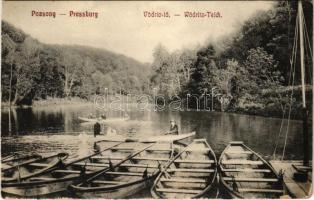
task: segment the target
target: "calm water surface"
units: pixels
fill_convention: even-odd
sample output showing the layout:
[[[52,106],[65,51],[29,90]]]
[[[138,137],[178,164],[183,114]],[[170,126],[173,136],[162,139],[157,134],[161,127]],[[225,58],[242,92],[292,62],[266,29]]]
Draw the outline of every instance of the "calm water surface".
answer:
[[[218,157],[229,142],[235,140],[240,140],[267,159],[271,158],[279,132],[281,123],[281,119],[214,112],[201,112],[193,111],[175,112],[165,111],[161,112],[147,111],[145,112],[133,110],[129,112],[130,120],[126,122],[113,122],[108,124],[111,128],[116,129],[117,133],[129,137],[135,136],[148,137],[151,135],[159,135],[165,132],[169,129],[169,120],[172,119],[176,120],[181,133],[196,131],[196,138],[206,138],[216,153]],[[92,153],[93,147],[93,143],[92,124],[86,123],[81,123],[77,116],[86,116],[91,113],[103,114],[92,106],[55,106],[53,107],[44,107],[21,109],[15,109],[12,113],[12,134],[8,133],[8,111],[3,110],[1,114],[1,154],[4,156],[14,152],[26,153],[33,152],[46,154],[65,151],[71,154],[70,159],[75,158]],[[286,148],[285,159],[302,159],[302,122],[298,121],[290,121]],[[287,121],[284,121],[283,131],[279,137],[279,142],[276,156],[281,157],[283,148],[284,138],[287,128]],[[108,118],[122,117],[124,113],[120,111],[112,111],[107,113]],[[147,197],[150,198],[149,190],[146,190],[133,198]]]

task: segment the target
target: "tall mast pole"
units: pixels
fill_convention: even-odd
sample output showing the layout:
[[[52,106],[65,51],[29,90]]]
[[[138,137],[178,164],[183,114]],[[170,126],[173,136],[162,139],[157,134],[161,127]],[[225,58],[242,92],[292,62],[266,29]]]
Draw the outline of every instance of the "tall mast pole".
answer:
[[[301,69],[301,73],[302,93],[302,101],[303,121],[303,150],[304,156],[303,161],[303,165],[307,166],[309,164],[308,145],[308,134],[307,119],[306,102],[305,95],[306,97],[305,90],[305,73],[304,54],[304,39],[303,20],[303,14],[302,4],[301,0],[299,0],[298,3],[298,11],[299,27],[300,33],[299,31],[300,43],[300,53]]]

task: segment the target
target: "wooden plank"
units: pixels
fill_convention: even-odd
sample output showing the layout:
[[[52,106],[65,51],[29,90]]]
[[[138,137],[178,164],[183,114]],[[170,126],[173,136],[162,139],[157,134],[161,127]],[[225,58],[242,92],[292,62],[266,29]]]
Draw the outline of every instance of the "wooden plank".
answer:
[[[189,148],[184,151],[189,152],[208,152],[212,150],[209,148]]]
[[[57,178],[42,177],[35,177],[33,178],[28,179],[31,181],[46,181],[57,180]]]
[[[132,176],[143,176],[143,173],[128,172],[114,172],[108,171],[110,172],[107,172],[104,174],[117,175]]]
[[[238,191],[241,192],[247,192],[262,193],[284,193],[284,190],[268,189],[262,189],[246,188],[239,188]]]
[[[187,160],[176,160],[173,162],[178,163],[186,163],[201,164],[212,164],[216,162],[213,160],[195,160],[189,159]]]
[[[119,166],[124,167],[130,167],[145,168],[158,168],[158,166],[157,165],[153,165],[139,164],[122,164]],[[86,166],[97,167],[109,167],[109,164],[103,163],[86,163]],[[85,166],[85,163],[76,163],[73,165],[81,166]]]
[[[287,189],[293,198],[304,199],[302,198],[307,198],[312,195],[311,194],[312,182],[310,178],[307,182],[300,182],[296,181],[293,177],[296,170],[293,166],[294,165],[302,165],[302,161],[300,160],[288,160],[284,161],[272,160],[270,162],[273,167],[276,170],[277,174],[280,170],[284,170],[284,181]]]
[[[239,177],[222,177],[225,181],[229,181],[244,182],[276,182],[279,180],[276,178],[255,178]]]
[[[224,160],[223,159],[222,164],[227,165],[261,165],[265,164],[261,161],[257,161],[245,160],[229,159],[231,160]]]
[[[254,169],[250,168],[236,169],[230,169],[222,168],[222,171],[227,172],[260,172],[267,173],[271,173],[272,171],[268,169]]]
[[[160,181],[163,182],[175,182],[190,183],[206,183],[205,179],[199,179],[183,178],[171,178],[169,179],[165,178],[161,178]]]
[[[253,154],[253,152],[249,151],[242,150],[244,151],[242,151],[237,150],[233,151],[227,151],[224,153],[229,154]]]
[[[118,150],[127,151],[133,151],[134,149],[135,148],[125,147],[115,147],[110,149],[113,150],[120,151]]]
[[[49,167],[50,165],[51,164],[39,163],[30,163],[29,166],[36,167]]]
[[[170,159],[168,158],[161,158],[145,157],[134,157],[129,160],[145,160],[160,161],[167,161]],[[91,157],[95,159],[106,160],[122,160],[126,158],[124,157],[116,157],[100,156],[94,156],[96,157]]]
[[[160,188],[156,188],[156,191],[160,192],[169,193],[178,193],[193,194],[198,194],[203,191],[201,190],[195,190],[179,189],[172,189]]]
[[[154,151],[163,151],[170,152],[173,150],[171,149],[148,149],[145,151],[151,151],[149,152]]]
[[[192,169],[184,168],[181,168],[177,169],[170,169],[166,171],[171,172],[184,172],[199,173],[211,173],[215,171],[216,170],[210,169]]]
[[[118,181],[106,181],[96,180],[94,181],[93,182],[93,183],[100,184],[116,184],[114,185],[124,184],[128,182]]]
[[[58,173],[73,174],[79,174],[82,172],[78,170],[55,170],[51,172],[54,173]]]
[[[228,143],[230,144],[243,144],[243,141],[232,141],[230,142]]]
[[[155,189],[159,192],[172,193],[178,193],[193,194],[198,194],[202,192],[202,190],[195,190],[179,189],[172,189],[160,188]]]

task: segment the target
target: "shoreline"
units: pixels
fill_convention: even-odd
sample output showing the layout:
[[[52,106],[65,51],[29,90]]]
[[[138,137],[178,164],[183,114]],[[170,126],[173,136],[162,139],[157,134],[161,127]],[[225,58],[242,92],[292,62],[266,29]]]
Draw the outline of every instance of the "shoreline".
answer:
[[[25,109],[28,108],[42,108],[48,106],[59,106],[57,107],[66,106],[90,106],[94,105],[94,102],[88,100],[77,98],[72,98],[68,99],[64,98],[48,98],[50,99],[40,100],[35,100],[32,105],[14,105],[10,107],[14,109],[19,108]],[[282,113],[272,112],[273,113],[268,112],[270,111],[257,109],[252,112],[252,110],[247,111],[243,109],[239,109],[226,111],[223,112],[218,110],[209,111],[200,109],[201,110],[192,109],[188,109],[190,110],[178,110],[178,112],[186,112],[190,111],[203,112],[222,113],[233,114],[245,115],[252,116],[269,118],[280,119],[288,119],[286,118],[282,118]],[[9,107],[9,103],[7,102],[1,102],[1,109],[4,111],[8,111]],[[290,120],[292,120],[299,121],[303,119],[298,116],[290,118]],[[129,108],[136,104],[135,102],[129,102],[130,107]],[[154,111],[153,107],[150,111]],[[154,104],[148,103],[152,106]],[[144,109],[143,112],[145,112]]]

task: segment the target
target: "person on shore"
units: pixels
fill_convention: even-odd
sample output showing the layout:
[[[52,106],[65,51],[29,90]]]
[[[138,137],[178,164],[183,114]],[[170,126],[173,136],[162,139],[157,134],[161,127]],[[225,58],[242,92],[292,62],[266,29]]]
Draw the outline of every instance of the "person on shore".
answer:
[[[170,131],[165,134],[169,134],[178,135],[178,127],[175,121],[174,120],[170,120]]]
[[[94,125],[94,137],[97,137],[95,136],[100,135],[101,130],[101,126],[99,122],[96,122]]]

